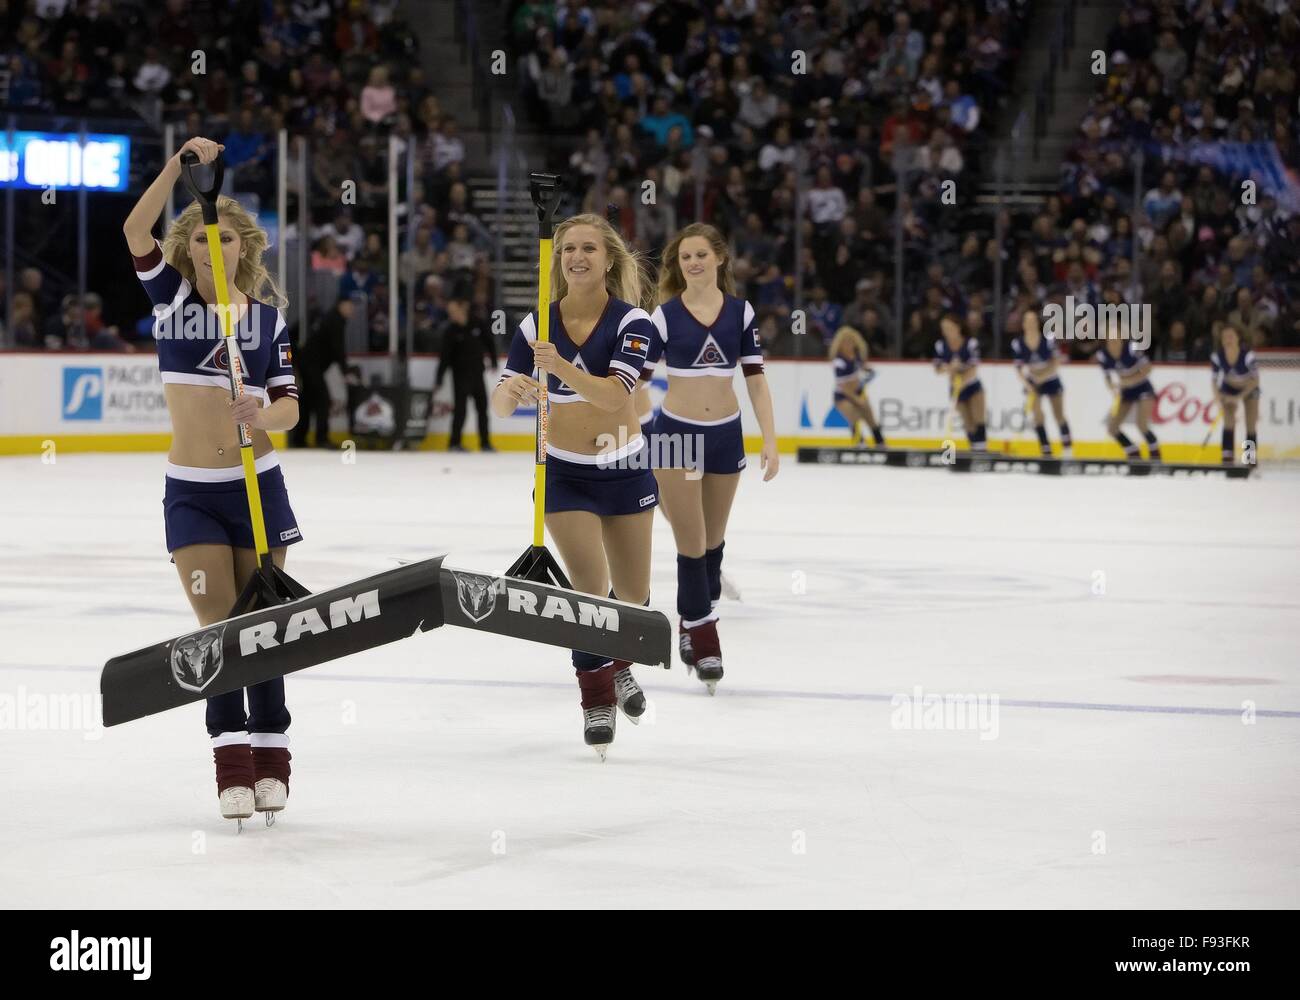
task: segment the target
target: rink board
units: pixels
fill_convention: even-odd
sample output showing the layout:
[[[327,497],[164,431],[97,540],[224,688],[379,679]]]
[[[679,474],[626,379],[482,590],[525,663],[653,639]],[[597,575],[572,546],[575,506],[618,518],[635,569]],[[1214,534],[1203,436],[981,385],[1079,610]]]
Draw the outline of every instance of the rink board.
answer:
[[[53,451],[160,451],[169,447],[169,424],[156,359],[153,355],[6,353],[0,363],[0,454],[40,455]],[[921,449],[940,447],[945,439],[965,437],[959,419],[951,419],[946,381],[925,361],[878,362],[867,394],[889,444]],[[770,361],[765,368],[781,450],[850,442],[849,429],[832,404],[833,382],[829,363],[819,359]],[[1151,423],[1167,457],[1176,461],[1211,461],[1217,458],[1219,431],[1208,366],[1161,364],[1151,377],[1157,391]],[[1118,449],[1104,429],[1112,398],[1096,365],[1081,362],[1060,369],[1078,457],[1119,458]],[[1264,367],[1261,373],[1262,400],[1258,438],[1260,460],[1300,458],[1300,370]],[[1020,384],[1010,364],[985,362],[979,370],[987,401],[987,430],[991,449],[1036,454],[1038,447]],[[491,418],[494,443],[501,450],[531,450],[535,418],[531,410],[521,410],[509,418]],[[426,449],[443,449],[448,439],[453,399],[446,383],[433,396]],[[762,438],[739,373],[736,380],[747,450],[757,451]],[[411,361],[412,385],[431,388],[437,358],[423,355]],[[345,440],[348,426],[339,384],[331,419],[332,439]],[[374,355],[354,359],[365,374],[387,373],[388,358]],[[663,398],[667,383],[661,374],[650,385],[656,406]],[[477,421],[467,420],[467,445],[476,444]],[[1048,433],[1056,441],[1058,432],[1049,414]],[[491,386],[497,373],[484,376]]]

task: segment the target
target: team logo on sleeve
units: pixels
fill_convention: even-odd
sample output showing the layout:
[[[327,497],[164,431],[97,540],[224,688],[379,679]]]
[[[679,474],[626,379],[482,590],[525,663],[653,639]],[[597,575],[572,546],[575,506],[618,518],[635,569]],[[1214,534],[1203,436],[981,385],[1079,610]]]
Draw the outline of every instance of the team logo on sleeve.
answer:
[[[696,358],[692,363],[692,367],[708,367],[729,364],[728,359],[712,335],[710,333],[706,338],[705,342]]]
[[[636,333],[627,333],[623,339],[623,350],[643,357],[647,355],[649,346],[649,341],[646,336]]]
[[[170,662],[173,679],[183,689],[198,693],[206,689],[219,674],[223,665],[223,645],[225,625],[216,628],[204,630],[187,635],[175,641],[172,648]]]
[[[452,570],[452,575],[456,582],[459,607],[466,616],[476,623],[480,622],[490,616],[495,607],[497,578]]]

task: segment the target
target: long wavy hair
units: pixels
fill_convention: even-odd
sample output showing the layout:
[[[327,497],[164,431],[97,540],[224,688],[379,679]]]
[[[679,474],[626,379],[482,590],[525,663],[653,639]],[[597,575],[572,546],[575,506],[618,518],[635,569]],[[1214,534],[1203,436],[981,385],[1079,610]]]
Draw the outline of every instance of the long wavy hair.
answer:
[[[241,255],[233,281],[234,286],[252,299],[280,308],[286,307],[288,300],[262,261],[270,239],[251,213],[232,197],[220,196],[217,200],[218,215],[232,225],[241,238]],[[201,207],[196,201],[190,204],[175,218],[162,240],[162,252],[165,259],[194,287],[196,280],[195,269],[189,250],[189,242],[195,227],[201,224]]]
[[[614,297],[637,306],[642,306],[648,282],[639,257],[624,241],[605,218],[595,213],[583,213],[566,219],[555,227],[553,235],[553,254],[551,264],[551,301],[558,301],[566,295],[568,289],[561,263],[561,250],[564,238],[573,227],[584,225],[594,227],[600,232],[611,267],[604,276],[606,291]]]
[[[860,332],[851,326],[843,325],[836,332],[830,344],[828,358],[833,361],[838,356],[846,345],[851,345],[853,356],[860,362],[867,361],[869,354],[869,349],[866,341]]]
[[[710,224],[697,222],[689,225],[679,231],[665,247],[663,251],[658,286],[658,302],[662,304],[680,294],[686,288],[686,281],[681,269],[679,258],[681,244],[686,238],[701,237],[707,240],[719,260],[717,279],[718,287],[726,294],[735,296],[735,283],[729,249],[719,230]]]

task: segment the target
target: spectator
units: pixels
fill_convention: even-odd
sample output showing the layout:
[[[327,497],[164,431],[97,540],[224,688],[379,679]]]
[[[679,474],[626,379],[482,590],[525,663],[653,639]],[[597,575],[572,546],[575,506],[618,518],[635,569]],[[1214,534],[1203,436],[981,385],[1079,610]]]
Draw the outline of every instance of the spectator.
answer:
[[[397,98],[395,89],[389,81],[389,71],[386,66],[378,65],[371,69],[367,83],[361,92],[360,106],[363,117],[374,125],[391,125],[397,110]]]
[[[313,246],[311,261],[311,269],[315,272],[331,272],[340,279],[347,270],[347,257],[339,248],[338,243],[332,235],[325,235],[317,239]]]
[[[667,145],[670,132],[675,128],[680,130],[682,148],[688,148],[694,144],[694,135],[690,121],[682,113],[671,111],[667,98],[659,97],[654,100],[652,114],[642,117],[638,126],[653,138],[658,146],[663,147]]]
[[[352,260],[359,253],[365,242],[365,231],[352,220],[352,212],[346,207],[339,207],[332,222],[313,231],[313,238],[319,240],[325,237],[331,238],[348,259]]]
[[[465,146],[458,134],[458,126],[455,118],[449,115],[443,118],[439,129],[433,136],[431,157],[433,169],[439,172],[444,171],[450,164],[461,162],[465,156]]]

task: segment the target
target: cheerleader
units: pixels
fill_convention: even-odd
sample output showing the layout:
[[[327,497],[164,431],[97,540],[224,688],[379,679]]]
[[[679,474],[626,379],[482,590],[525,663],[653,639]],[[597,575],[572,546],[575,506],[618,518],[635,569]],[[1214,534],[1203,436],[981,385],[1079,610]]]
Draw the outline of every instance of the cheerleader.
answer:
[[[1051,458],[1052,452],[1046,429],[1042,404],[1042,397],[1048,397],[1060,434],[1063,454],[1068,454],[1072,446],[1070,430],[1064,414],[1064,390],[1058,374],[1058,357],[1052,336],[1042,334],[1038,315],[1030,310],[1025,310],[1022,321],[1022,336],[1013,340],[1011,347],[1016,372],[1024,386],[1042,455]]]
[[[217,201],[221,246],[246,395],[232,401],[209,247],[198,203],[192,203],[172,222],[160,244],[151,231],[180,173],[180,155],[190,150],[206,165],[225,147],[206,138],[191,138],[167,163],[130,213],[123,227],[136,272],[154,306],[158,360],[172,432],[163,503],[165,538],[183,588],[201,627],[225,619],[258,566],[240,455],[238,424],[250,424],[265,526],[275,564],[283,567],[287,546],[302,540],[268,431],[287,431],[297,423],[299,410],[281,293],[261,260],[269,240],[252,215],[230,197]],[[246,689],[235,691],[207,700],[206,723],[213,750],[221,816],[242,820],[256,811],[274,813],[286,805],[290,768],[287,732],[290,722],[282,677]]]
[[[574,589],[639,604],[648,603],[652,528],[657,491],[633,397],[655,331],[646,312],[632,303],[640,301],[642,277],[636,258],[603,216],[581,213],[555,227],[548,342],[538,342],[536,316],[531,312],[516,330],[502,374],[492,396],[492,409],[501,418],[511,415],[519,405],[537,400],[540,387],[533,372],[545,371],[551,408],[546,461],[545,524],[556,544]],[[616,705],[635,723],[645,711],[645,697],[630,671],[630,663],[575,650],[572,654],[584,716],[584,740],[602,755],[615,736]]]
[[[1258,364],[1252,350],[1244,346],[1238,329],[1226,324],[1220,331],[1220,345],[1211,356],[1213,386],[1223,419],[1222,442],[1222,463],[1235,464],[1235,421],[1239,402],[1245,411],[1246,432],[1246,450],[1244,458],[1248,465],[1257,461],[1256,429],[1261,395]]]
[[[1149,380],[1152,364],[1144,352],[1133,349],[1131,341],[1122,338],[1119,327],[1112,324],[1101,348],[1096,351],[1096,356],[1115,399],[1108,417],[1108,432],[1121,446],[1127,460],[1141,459],[1140,449],[1119,429],[1136,404],[1136,422],[1147,443],[1150,461],[1161,461],[1159,441],[1149,427],[1154,407],[1155,391]]]
[[[868,345],[860,333],[850,326],[842,326],[835,332],[829,350],[835,382],[833,401],[836,409],[850,425],[853,445],[860,445],[863,440],[858,424],[863,421],[870,430],[877,447],[885,447],[886,443],[867,397],[866,386],[874,376],[874,370],[865,364],[869,355]]]
[[[935,342],[935,370],[950,377],[950,394],[953,410],[959,415],[966,430],[971,451],[986,451],[986,411],[984,394],[978,371],[980,353],[977,338],[966,334],[959,319],[952,313],[945,313],[940,320],[941,337]]]
[[[766,482],[778,474],[779,460],[770,392],[765,378],[754,310],[748,302],[737,298],[727,246],[715,227],[697,222],[680,231],[664,249],[659,284],[659,304],[651,318],[657,334],[642,377],[646,378],[660,356],[666,360],[669,385],[654,426],[654,457],[660,497],[668,515],[678,551],[679,648],[683,661],[713,692],[723,673],[716,609],[722,590],[722,562],[726,526],[742,470],[746,465],[739,404],[733,386],[736,365],[743,369],[748,394],[763,435],[761,462]]]

